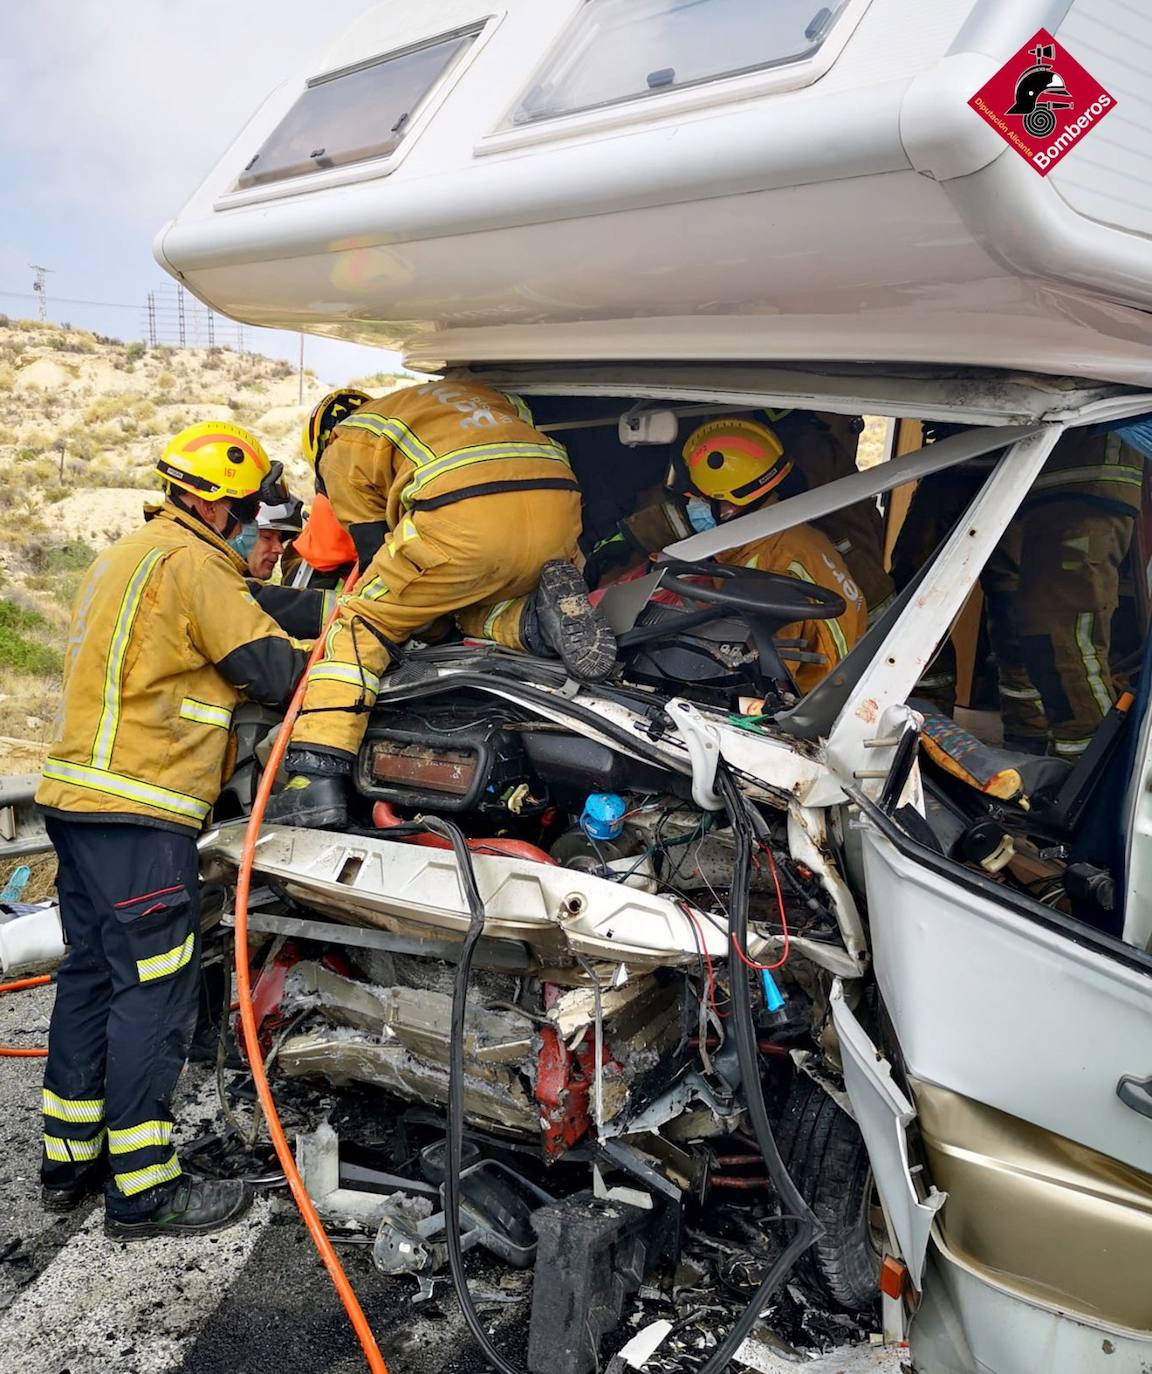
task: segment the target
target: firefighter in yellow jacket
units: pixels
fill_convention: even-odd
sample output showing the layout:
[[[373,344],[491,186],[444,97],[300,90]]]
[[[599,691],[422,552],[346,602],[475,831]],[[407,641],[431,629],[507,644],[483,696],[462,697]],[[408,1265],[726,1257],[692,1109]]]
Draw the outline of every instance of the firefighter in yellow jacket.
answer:
[[[1111,663],[1113,618],[1120,601],[1121,577],[1141,509],[1144,456],[1117,433],[1075,428],[1063,435],[980,576],[987,609],[989,638],[996,663],[1005,746],[1019,752],[1048,753],[1074,761],[1086,748],[1119,694]],[[893,571],[899,585],[906,584],[944,538],[1002,455],[997,453],[921,482],[894,550]],[[950,714],[956,703],[955,649],[947,639],[916,692]],[[948,427],[935,425],[935,438],[946,437]]]
[[[607,624],[589,604],[585,582],[574,563],[581,526],[581,495],[563,447],[537,431],[519,399],[471,382],[444,381],[406,388],[374,401],[356,392],[335,392],[317,406],[304,433],[304,449],[316,464],[318,485],[356,545],[361,575],[326,638],[324,657],[310,670],[307,692],[285,761],[292,780],[268,807],[270,821],[307,826],[339,826],[345,822],[347,780],[384,672],[400,646],[420,629],[452,616],[464,633],[543,656],[559,656],[573,676],[592,681],[606,676],[615,662],[615,644]]]
[[[687,439],[671,481],[687,490],[689,516],[698,531],[777,501],[779,488],[793,468],[775,431],[756,420],[728,417],[699,426]],[[867,606],[841,555],[826,536],[809,524],[800,524],[779,533],[755,540],[717,555],[720,562],[791,576],[836,591],[846,602],[845,612],[835,619],[802,621],[781,629],[778,639],[802,641],[805,658],[790,657],[788,647],[780,650],[800,693],[809,691],[850,651],[866,627]]]
[[[168,444],[158,465],[168,497],[143,526],[101,553],[82,581],[72,615],[59,722],[37,795],[59,862],[58,892],[69,952],[58,973],[43,1094],[42,1200],[48,1210],[71,1211],[88,1191],[105,1185],[105,1232],[119,1240],[214,1231],[240,1218],[249,1203],[243,1184],[197,1180],[183,1173],[172,1143],[170,1100],[194,1029],[199,971],[198,835],[222,787],[234,707],[245,696],[275,707],[285,704],[304,665],[305,652],[258,609],[244,581],[244,563],[225,541],[254,514],[262,483],[270,496],[271,466],[258,440],[234,425],[209,422],[186,429]]]

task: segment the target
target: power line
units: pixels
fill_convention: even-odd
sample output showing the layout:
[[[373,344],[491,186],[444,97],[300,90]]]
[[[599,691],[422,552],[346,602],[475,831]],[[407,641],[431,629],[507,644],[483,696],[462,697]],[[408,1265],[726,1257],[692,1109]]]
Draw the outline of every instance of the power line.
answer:
[[[60,304],[94,306],[105,308],[111,308],[139,310],[139,303],[133,304],[63,298],[53,296],[53,304]],[[30,300],[43,300],[40,296],[34,293],[0,290],[0,296]]]

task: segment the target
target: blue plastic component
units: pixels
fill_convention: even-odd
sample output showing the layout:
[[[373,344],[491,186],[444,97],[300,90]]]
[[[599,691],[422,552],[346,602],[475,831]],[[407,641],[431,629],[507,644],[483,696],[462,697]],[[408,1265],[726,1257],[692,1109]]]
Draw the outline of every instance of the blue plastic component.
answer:
[[[784,1009],[785,999],[778,987],[770,971],[764,968],[761,972],[761,977],[766,1006],[769,1013],[776,1013]]]
[[[580,820],[581,829],[591,840],[608,841],[617,838],[623,831],[623,818],[628,809],[626,800],[618,794],[604,793],[593,793],[588,796]]]
[[[31,876],[31,868],[26,865],[20,865],[12,872],[6,885],[0,895],[0,903],[8,904],[20,902],[21,898]]]

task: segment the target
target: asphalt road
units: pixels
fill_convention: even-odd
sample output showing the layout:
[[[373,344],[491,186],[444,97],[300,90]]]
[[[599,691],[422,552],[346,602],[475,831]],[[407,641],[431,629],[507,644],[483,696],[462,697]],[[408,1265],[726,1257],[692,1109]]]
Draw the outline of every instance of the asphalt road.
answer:
[[[228,1232],[194,1241],[158,1240],[123,1246],[103,1238],[101,1206],[92,1203],[69,1218],[55,1218],[41,1211],[38,1200],[40,1060],[0,1059],[0,1371],[9,1374],[362,1374],[364,1362],[346,1317],[290,1201],[276,1197],[259,1200],[246,1221]],[[432,1304],[415,1305],[415,1280],[385,1278],[372,1267],[367,1247],[346,1247],[342,1256],[393,1374],[479,1374],[487,1367],[469,1339],[451,1293],[438,1293]],[[474,1288],[509,1300],[483,1308],[498,1345],[520,1364],[531,1294],[525,1279],[479,1257],[470,1260]],[[0,1045],[44,1044],[53,990],[38,989],[0,997]],[[188,1141],[219,1125],[214,1084],[202,1069],[185,1072],[177,1100],[178,1140]],[[864,1348],[840,1350],[804,1367],[808,1374],[896,1374],[901,1365],[897,1353]],[[770,1374],[796,1368],[762,1350],[754,1365]]]

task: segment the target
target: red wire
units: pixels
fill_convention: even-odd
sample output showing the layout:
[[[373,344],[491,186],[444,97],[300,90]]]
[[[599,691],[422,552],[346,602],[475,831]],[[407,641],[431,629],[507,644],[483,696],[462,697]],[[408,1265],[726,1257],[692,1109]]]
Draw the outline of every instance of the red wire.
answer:
[[[761,847],[767,856],[775,890],[783,936],[783,947],[779,960],[770,964],[761,964],[754,961],[742,950],[734,934],[731,937],[733,947],[740,961],[748,968],[755,971],[773,971],[783,966],[790,954],[790,936],[785,907],[776,864],[770,849],[765,845]]]
[[[728,1013],[722,1012],[717,1004],[715,994],[715,977],[714,968],[708,951],[703,929],[695,913],[687,903],[680,902],[679,907],[692,923],[695,931],[699,950],[705,962],[707,973],[707,993],[710,1005],[719,1019],[727,1019]]]

